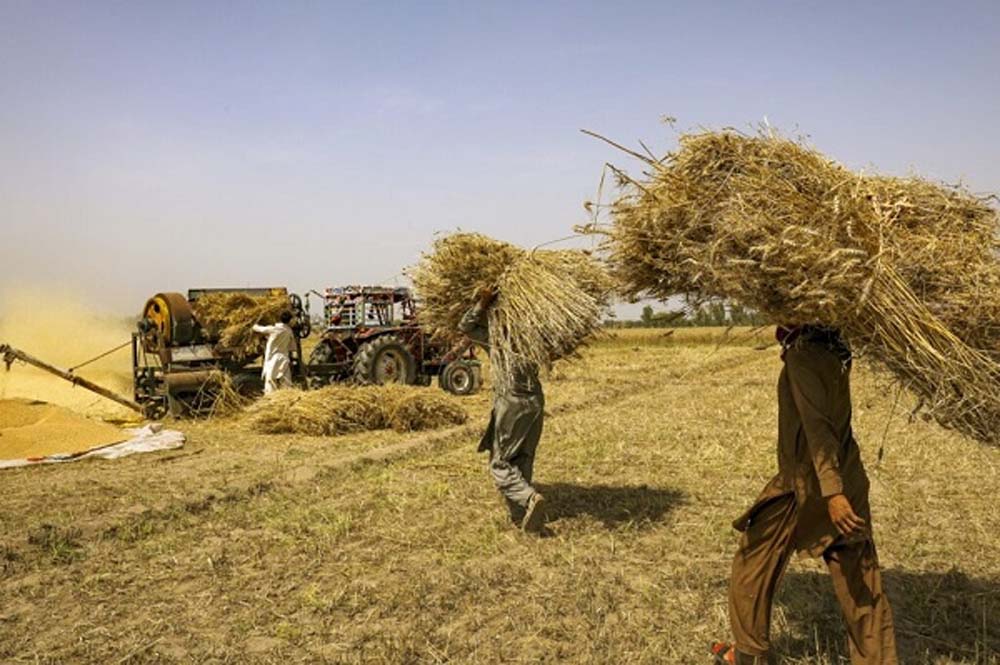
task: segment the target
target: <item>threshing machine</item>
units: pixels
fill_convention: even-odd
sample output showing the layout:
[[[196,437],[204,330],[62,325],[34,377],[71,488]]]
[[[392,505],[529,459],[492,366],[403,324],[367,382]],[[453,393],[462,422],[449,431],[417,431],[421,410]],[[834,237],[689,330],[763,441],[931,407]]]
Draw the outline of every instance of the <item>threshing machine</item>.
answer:
[[[190,289],[186,297],[178,293],[159,293],[148,300],[132,339],[132,354],[134,401],[147,406],[147,410],[155,414],[196,415],[210,409],[216,398],[221,376],[226,374],[233,390],[250,396],[263,390],[261,358],[239,358],[216,345],[218,341],[199,323],[194,313],[194,303],[205,294],[237,292],[253,296],[284,295],[288,297],[296,338],[291,360],[293,380],[304,382],[306,373],[302,360],[301,339],[307,337],[310,331],[309,318],[298,295],[290,294],[285,287],[267,288],[219,289]]]

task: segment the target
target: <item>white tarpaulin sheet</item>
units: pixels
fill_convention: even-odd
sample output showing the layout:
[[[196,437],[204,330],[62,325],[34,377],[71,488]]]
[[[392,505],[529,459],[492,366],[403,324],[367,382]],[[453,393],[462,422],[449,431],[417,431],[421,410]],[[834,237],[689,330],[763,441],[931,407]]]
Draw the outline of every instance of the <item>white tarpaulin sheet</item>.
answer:
[[[0,469],[47,463],[55,463],[73,461],[89,458],[116,459],[134,454],[174,449],[182,447],[185,441],[184,434],[175,430],[164,430],[160,425],[152,424],[139,428],[125,430],[130,437],[127,441],[95,449],[77,455],[52,455],[40,458],[5,460],[0,460]]]

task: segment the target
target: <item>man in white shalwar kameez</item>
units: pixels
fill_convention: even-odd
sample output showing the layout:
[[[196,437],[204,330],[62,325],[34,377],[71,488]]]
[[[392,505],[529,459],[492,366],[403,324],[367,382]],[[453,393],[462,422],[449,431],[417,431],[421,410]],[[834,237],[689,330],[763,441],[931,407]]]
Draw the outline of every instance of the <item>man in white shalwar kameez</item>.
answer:
[[[258,325],[253,326],[253,332],[268,335],[262,371],[262,377],[264,381],[264,393],[268,394],[278,389],[292,387],[290,358],[291,350],[294,344],[294,332],[290,325],[292,314],[286,311],[281,314],[279,323],[270,326]]]

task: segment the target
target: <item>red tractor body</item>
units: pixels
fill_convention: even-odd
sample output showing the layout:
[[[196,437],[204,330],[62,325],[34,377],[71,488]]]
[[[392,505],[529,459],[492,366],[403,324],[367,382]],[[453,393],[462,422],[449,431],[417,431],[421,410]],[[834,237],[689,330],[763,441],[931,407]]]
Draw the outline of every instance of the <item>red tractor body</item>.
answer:
[[[312,350],[306,370],[314,382],[334,382],[351,380],[363,384],[401,383],[405,384],[430,385],[433,377],[438,375],[441,388],[457,394],[471,394],[481,386],[481,367],[470,345],[450,349],[432,341],[429,334],[416,322],[416,303],[408,287],[350,286],[327,289],[323,295],[325,329],[316,347]]]

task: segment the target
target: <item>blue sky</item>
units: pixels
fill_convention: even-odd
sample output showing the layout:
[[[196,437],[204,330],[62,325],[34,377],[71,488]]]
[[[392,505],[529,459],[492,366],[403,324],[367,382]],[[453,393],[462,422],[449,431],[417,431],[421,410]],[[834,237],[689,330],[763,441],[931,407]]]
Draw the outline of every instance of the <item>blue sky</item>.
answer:
[[[392,278],[431,244],[434,232],[462,227],[528,245],[565,235],[586,216],[581,203],[593,196],[605,161],[631,165],[616,151],[578,132],[588,127],[633,146],[640,137],[660,151],[672,147],[676,132],[658,122],[662,115],[676,116],[678,130],[769,122],[785,132],[806,134],[818,148],[850,166],[901,174],[911,171],[988,192],[1000,190],[1000,2],[624,2],[606,3],[530,2],[0,2],[0,288],[69,287],[111,312],[134,312],[156,291],[227,285],[287,285],[296,290]]]

